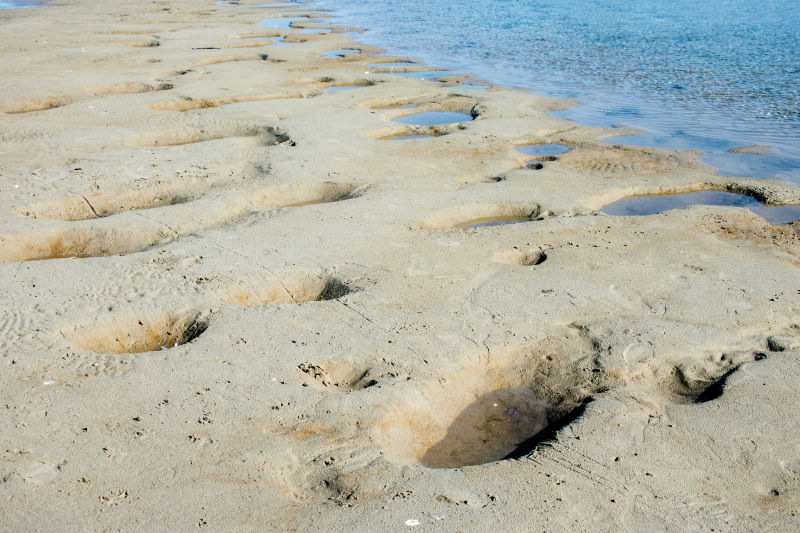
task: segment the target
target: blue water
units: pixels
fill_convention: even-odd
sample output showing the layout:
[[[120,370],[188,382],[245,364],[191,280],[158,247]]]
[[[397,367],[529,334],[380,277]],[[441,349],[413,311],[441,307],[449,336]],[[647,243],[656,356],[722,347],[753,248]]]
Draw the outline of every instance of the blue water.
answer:
[[[658,196],[647,196],[624,199],[604,207],[601,211],[609,215],[622,216],[645,216],[683,207],[698,205],[729,206],[746,208],[768,221],[776,224],[791,222],[800,219],[800,205],[786,206],[767,206],[748,196],[721,191],[702,191],[692,193]]]
[[[39,6],[43,4],[43,0],[0,0],[0,10],[5,9],[15,9],[24,8],[35,7]]]
[[[557,144],[550,144],[548,145],[527,145],[516,147],[516,150],[524,154],[539,157],[548,157],[560,155],[570,150],[568,146]]]
[[[413,114],[395,119],[394,122],[410,125],[427,126],[432,126],[471,121],[474,120],[472,116],[464,113],[440,111],[433,111],[431,112],[426,112]]]
[[[408,0],[401,2],[385,0],[307,0],[309,8],[330,11],[330,22],[367,29],[357,40],[386,48],[390,54],[418,58],[433,66],[476,74],[489,82],[552,96],[576,98],[586,103],[557,115],[595,126],[630,125],[644,129],[645,136],[615,141],[723,152],[734,146],[757,144],[771,146],[773,156],[800,163],[800,6],[797,0],[671,0],[587,0],[580,2],[561,0]],[[782,170],[777,175],[800,184],[800,171]]]

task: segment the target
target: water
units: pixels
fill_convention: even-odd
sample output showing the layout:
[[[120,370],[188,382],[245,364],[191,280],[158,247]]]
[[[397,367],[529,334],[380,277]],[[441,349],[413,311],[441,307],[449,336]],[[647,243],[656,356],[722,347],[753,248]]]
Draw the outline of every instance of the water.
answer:
[[[372,69],[389,68],[396,68],[394,67],[406,68],[415,65],[413,62],[403,61],[404,62],[377,63],[369,64],[368,67]]]
[[[42,5],[44,0],[0,0],[0,10],[5,9],[15,9],[24,8],[37,7]]]
[[[583,123],[605,126],[626,124],[646,130],[646,136],[615,141],[723,152],[734,146],[757,144],[770,146],[775,156],[800,162],[800,10],[796,0],[765,0],[756,4],[750,0],[674,0],[666,3],[660,0],[593,0],[577,3],[564,0],[407,0],[403,3],[386,0],[308,0],[309,8],[331,10],[331,22],[368,29],[357,39],[389,50],[389,54],[420,58],[430,65],[479,75],[491,83],[518,88],[528,88],[540,94],[581,99],[585,104],[559,114]],[[800,184],[800,172],[778,171],[780,176]]]
[[[365,87],[365,85],[354,85],[350,86],[346,86],[328,87],[325,90],[329,92],[337,92],[356,89],[360,89]]]
[[[558,144],[551,144],[547,145],[526,145],[517,147],[516,150],[526,155],[538,157],[550,157],[559,155],[564,153],[571,149],[567,146]]]
[[[410,72],[397,72],[392,74],[401,76],[417,78],[421,79],[432,80],[446,76],[456,74],[456,72],[452,71],[444,71],[432,70],[434,71]]]
[[[347,55],[355,53],[359,53],[362,51],[358,49],[338,49],[319,53],[324,57],[332,59],[341,57],[345,57]]]
[[[294,21],[301,20],[299,18],[282,17],[284,18],[272,18],[263,20],[257,23],[258,25],[266,28],[283,29],[290,29],[291,25]]]
[[[641,216],[650,215],[673,209],[694,205],[730,206],[747,208],[759,216],[772,223],[787,223],[800,219],[800,206],[767,206],[748,196],[720,191],[699,191],[701,192],[659,196],[647,196],[624,199],[604,207],[601,211],[609,215],[622,216]]]
[[[764,178],[779,174],[794,176],[800,171],[800,160],[771,155],[732,153],[710,153],[701,155],[700,160],[706,164],[718,168],[718,173],[729,176]]]
[[[473,116],[463,113],[453,112],[433,111],[414,114],[398,118],[394,120],[395,122],[408,125],[431,126],[471,121],[473,120]]]
[[[468,228],[491,227],[521,223],[526,222],[531,222],[530,218],[526,216],[496,216],[492,217],[485,217],[464,222],[455,227],[468,229]]]

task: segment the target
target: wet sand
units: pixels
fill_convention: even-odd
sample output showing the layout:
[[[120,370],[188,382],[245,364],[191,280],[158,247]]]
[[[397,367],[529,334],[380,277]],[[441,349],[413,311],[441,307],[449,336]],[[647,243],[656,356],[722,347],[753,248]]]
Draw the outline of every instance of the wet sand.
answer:
[[[800,187],[776,180],[722,177],[690,152],[608,144],[602,139],[636,131],[585,127],[547,115],[572,103],[501,88],[473,89],[479,83],[362,46],[300,6],[254,8],[211,2],[107,2],[80,0],[43,9],[3,11],[0,143],[0,267],[5,284],[0,309],[0,378],[5,408],[0,411],[0,529],[37,530],[418,530],[792,530],[800,527],[800,400],[794,391],[800,374],[800,223],[772,224],[745,208],[697,205],[646,216],[609,216],[600,210],[623,198],[709,191],[739,193],[773,206],[800,204]],[[473,120],[417,125],[411,114],[443,112]],[[534,158],[517,147],[562,144],[568,151]],[[488,221],[519,223],[464,227]]]

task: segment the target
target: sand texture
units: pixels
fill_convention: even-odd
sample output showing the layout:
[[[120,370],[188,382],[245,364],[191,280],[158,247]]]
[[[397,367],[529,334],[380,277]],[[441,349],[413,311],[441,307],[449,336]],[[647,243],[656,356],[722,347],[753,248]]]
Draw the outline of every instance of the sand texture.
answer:
[[[800,204],[800,188],[778,181],[721,177],[690,153],[604,143],[629,130],[588,128],[547,115],[572,103],[495,87],[476,91],[462,75],[433,81],[396,74],[432,69],[353,42],[343,27],[326,34],[302,32],[329,27],[301,6],[249,7],[206,0],[134,1],[73,0],[42,9],[0,11],[0,370],[0,529],[7,531],[288,531],[733,531],[800,530],[800,223],[773,225],[743,208],[694,206],[645,217],[613,217],[598,210],[629,196],[710,190],[742,192],[773,206]],[[424,126],[393,121],[420,112],[465,113],[465,122]],[[569,152],[536,159],[514,149],[529,144],[563,144]],[[260,19],[299,17],[290,28],[258,26]],[[323,51],[359,48],[359,52],[325,57]],[[469,227],[506,219],[515,224]]]

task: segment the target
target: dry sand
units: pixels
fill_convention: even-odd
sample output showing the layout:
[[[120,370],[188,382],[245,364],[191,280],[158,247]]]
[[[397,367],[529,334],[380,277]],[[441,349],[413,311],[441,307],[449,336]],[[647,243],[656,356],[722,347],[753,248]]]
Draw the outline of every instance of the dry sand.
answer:
[[[303,34],[301,28],[323,28],[310,12],[290,30],[259,27],[257,21],[297,13],[297,7],[249,8],[206,1],[72,1],[46,8],[1,12],[0,249],[3,289],[0,310],[0,530],[354,530],[359,531],[800,530],[800,275],[800,224],[773,226],[743,208],[694,207],[634,218],[605,216],[597,209],[631,195],[714,189],[748,193],[773,204],[800,204],[800,188],[775,181],[724,178],[698,162],[694,153],[605,144],[602,140],[621,131],[582,127],[546,114],[571,104],[500,88],[480,90],[392,75],[369,64],[399,60],[353,43],[341,27],[328,34]],[[391,120],[420,111],[464,111],[476,120],[431,128],[399,125]],[[515,146],[553,143],[572,147],[534,171]],[[526,223],[480,228],[458,227],[492,217],[531,219]],[[356,46],[362,52],[328,59],[319,52]],[[415,133],[436,136],[404,141],[386,139]],[[294,45],[263,46],[282,37]]]

